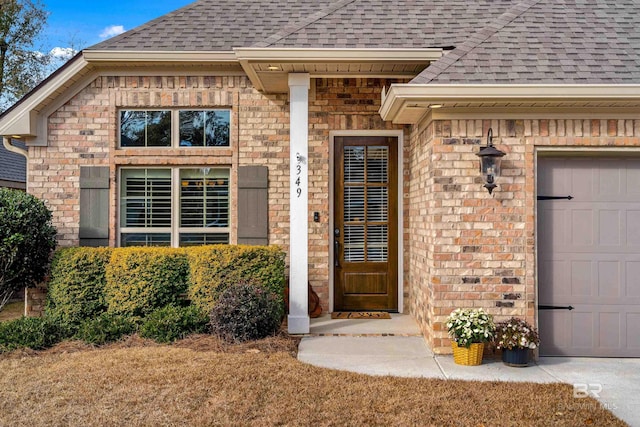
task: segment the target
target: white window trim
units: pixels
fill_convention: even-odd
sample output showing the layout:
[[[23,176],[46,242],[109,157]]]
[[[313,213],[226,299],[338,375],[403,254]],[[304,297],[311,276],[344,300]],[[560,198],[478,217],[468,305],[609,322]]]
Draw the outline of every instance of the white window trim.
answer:
[[[191,108],[182,107],[178,108],[173,107],[169,108],[132,108],[122,107],[117,109],[117,149],[122,150],[128,150],[132,149],[141,150],[156,150],[179,149],[196,149],[219,150],[227,150],[233,147],[232,131],[233,127],[233,113],[232,108],[217,107],[205,108],[207,107]],[[171,115],[171,146],[152,146],[130,147],[123,147],[121,144],[121,115],[122,111],[169,111]],[[179,115],[180,111],[229,111],[229,145],[225,146],[195,146],[197,147],[181,146],[179,143],[180,138],[179,125]]]
[[[163,233],[171,235],[171,242],[170,247],[179,248],[180,233],[228,234],[231,238],[231,201],[233,184],[232,179],[231,167],[219,165],[212,166],[202,165],[182,165],[180,166],[135,166],[119,167],[118,172],[117,201],[117,247],[122,247],[121,236],[127,233]],[[203,227],[193,228],[180,226],[180,170],[191,169],[199,169],[202,168],[208,168],[225,170],[229,172],[229,200],[228,217],[229,227],[224,227],[209,228]],[[122,181],[122,170],[141,170],[143,169],[162,170],[170,169],[171,173],[171,227],[121,227],[121,219]]]

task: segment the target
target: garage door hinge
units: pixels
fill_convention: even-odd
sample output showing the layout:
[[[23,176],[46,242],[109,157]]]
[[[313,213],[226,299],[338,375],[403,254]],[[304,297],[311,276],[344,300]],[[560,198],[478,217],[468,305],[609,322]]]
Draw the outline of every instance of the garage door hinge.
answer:
[[[539,305],[538,308],[540,310],[561,310],[565,309],[568,310],[572,310],[575,308],[572,306],[561,306],[543,305]]]
[[[562,199],[571,200],[573,199],[573,196],[569,195],[570,196],[537,196],[537,200],[558,200]]]

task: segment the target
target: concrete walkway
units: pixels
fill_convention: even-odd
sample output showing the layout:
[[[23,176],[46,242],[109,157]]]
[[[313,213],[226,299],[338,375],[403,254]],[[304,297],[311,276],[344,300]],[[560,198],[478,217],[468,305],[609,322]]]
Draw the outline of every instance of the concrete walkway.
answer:
[[[539,383],[562,382],[574,385],[579,395],[581,389],[597,398],[605,407],[632,426],[640,426],[640,359],[572,358],[561,358],[543,357],[527,368],[515,368],[506,366],[498,359],[484,359],[482,365],[473,367],[456,365],[451,355],[434,355],[426,344],[411,316],[393,315],[393,320],[331,320],[327,316],[312,320],[311,335],[303,338],[298,353],[298,360],[317,366],[372,375],[384,375],[465,380],[534,382]]]

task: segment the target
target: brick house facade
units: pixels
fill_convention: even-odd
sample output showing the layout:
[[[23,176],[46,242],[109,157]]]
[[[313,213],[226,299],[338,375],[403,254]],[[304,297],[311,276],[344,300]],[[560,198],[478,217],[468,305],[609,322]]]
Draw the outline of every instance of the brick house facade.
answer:
[[[307,280],[319,295],[323,310],[370,308],[412,314],[435,353],[451,351],[444,319],[456,307],[484,307],[500,320],[516,315],[540,326],[545,354],[639,356],[640,339],[630,326],[640,315],[640,292],[632,277],[640,269],[640,239],[630,230],[640,203],[632,184],[640,184],[640,119],[640,69],[620,59],[619,69],[602,71],[595,53],[585,59],[569,55],[559,70],[535,55],[520,59],[503,40],[539,24],[541,33],[559,31],[554,23],[540,23],[553,2],[493,2],[495,22],[480,1],[457,5],[473,20],[458,19],[459,30],[424,29],[420,21],[407,20],[408,11],[388,11],[388,22],[362,19],[350,7],[372,16],[363,2],[330,2],[319,12],[290,10],[292,23],[287,29],[257,27],[255,35],[237,27],[235,40],[205,31],[186,53],[182,47],[190,32],[174,32],[176,21],[186,26],[195,15],[207,14],[215,30],[242,10],[233,4],[219,17],[202,0],[153,22],[86,50],[0,118],[0,134],[24,137],[28,147],[28,191],[47,202],[53,212],[60,246],[82,245],[83,212],[92,205],[82,202],[83,168],[104,168],[108,173],[102,185],[109,217],[98,241],[113,246],[123,245],[126,229],[125,171],[166,169],[173,208],[169,244],[178,246],[185,230],[175,217],[191,175],[182,175],[182,169],[227,170],[228,226],[221,228],[227,243],[243,243],[240,171],[247,167],[267,167],[266,242],[284,247],[291,272],[292,332],[308,332],[305,305]],[[164,147],[129,147],[122,144],[122,111],[168,111],[174,122],[181,112],[219,110],[229,111],[228,145],[191,147],[174,142]],[[505,152],[498,188],[490,195],[482,185],[477,154],[491,128],[496,147]],[[575,210],[562,200],[540,201],[541,192],[566,190],[579,197]],[[453,5],[435,1],[430,11],[411,11],[426,20],[443,19]],[[337,15],[346,28],[362,26],[362,40],[351,34],[322,30]],[[639,50],[618,27],[610,31],[635,59]],[[596,178],[620,188],[615,199],[604,199]],[[562,56],[576,43],[588,42],[573,34],[551,54]],[[579,287],[580,267],[592,268],[591,292]],[[601,331],[618,327],[617,342],[608,342]],[[244,10],[246,20],[260,21],[263,11]],[[521,50],[549,47],[517,39]],[[575,313],[540,308],[576,304]],[[387,305],[365,297],[393,293]],[[590,337],[588,345],[578,340],[564,345],[568,335]],[[611,10],[627,15],[631,6],[611,4]],[[611,223],[600,219],[619,217],[619,228],[603,230]],[[499,68],[484,60],[482,49],[490,51]],[[591,5],[572,5],[590,18]],[[585,193],[579,183],[593,179],[593,188]],[[348,270],[348,264],[363,262],[362,270]],[[403,39],[403,32],[419,34],[424,38]],[[618,236],[617,246],[604,241],[608,235]],[[366,295],[352,303],[346,303],[351,294]],[[592,234],[597,237],[585,243],[580,236]],[[610,255],[615,252],[621,263],[616,267]],[[390,40],[376,40],[377,30]],[[159,42],[153,35],[172,34]]]

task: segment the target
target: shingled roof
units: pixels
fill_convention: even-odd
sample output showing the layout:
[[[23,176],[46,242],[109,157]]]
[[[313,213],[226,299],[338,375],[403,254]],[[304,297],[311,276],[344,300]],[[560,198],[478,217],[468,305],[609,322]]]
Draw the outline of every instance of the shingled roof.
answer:
[[[149,51],[228,51],[242,47],[269,48],[455,48],[414,79],[411,83],[636,83],[640,81],[640,4],[635,0],[438,0],[389,2],[385,0],[200,0],[93,47],[88,50]]]
[[[200,0],[89,48],[89,50],[141,50],[164,51],[231,51],[235,47],[248,47],[267,38],[289,24],[303,19],[330,5],[331,1],[325,0]]]
[[[8,181],[18,183],[26,183],[26,160],[24,156],[10,152],[4,148],[4,147],[0,142],[0,181]],[[24,149],[24,146],[20,147]]]
[[[638,84],[640,80],[640,2],[633,0],[527,0],[521,2],[502,14],[470,37],[462,44],[426,69],[410,83],[417,84],[448,84],[452,83],[505,84],[535,83],[570,84]]]
[[[492,17],[507,10],[516,0],[429,0],[425,1],[343,0],[200,0],[113,38],[91,47],[90,50],[227,51],[240,47],[344,48],[424,48],[454,46],[461,43],[480,26]]]

